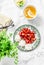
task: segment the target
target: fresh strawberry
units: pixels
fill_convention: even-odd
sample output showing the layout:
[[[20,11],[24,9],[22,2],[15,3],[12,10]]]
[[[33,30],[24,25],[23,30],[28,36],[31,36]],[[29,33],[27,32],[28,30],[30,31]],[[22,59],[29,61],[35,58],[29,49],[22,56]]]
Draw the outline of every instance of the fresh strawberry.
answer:
[[[33,43],[36,39],[35,36],[35,32],[30,30],[31,29],[25,28],[23,28],[19,33],[20,37],[26,41],[26,45],[27,44]]]

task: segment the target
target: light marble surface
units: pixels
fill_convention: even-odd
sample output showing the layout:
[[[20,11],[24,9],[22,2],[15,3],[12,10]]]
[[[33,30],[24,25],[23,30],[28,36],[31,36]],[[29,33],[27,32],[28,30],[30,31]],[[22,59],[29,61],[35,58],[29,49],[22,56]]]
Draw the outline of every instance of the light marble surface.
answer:
[[[11,18],[14,22],[14,23],[16,26],[15,25],[16,28],[21,25],[26,24],[30,24],[35,26],[39,31],[41,35],[41,41],[39,46],[33,51],[26,53],[27,52],[23,52],[19,50],[19,64],[17,65],[30,65],[28,64],[33,65],[44,65],[44,0],[27,0],[25,6],[21,9],[16,6],[13,0],[0,0],[0,13],[1,13]],[[30,6],[30,4],[35,6],[37,9],[37,15],[36,19],[32,21],[28,21],[23,17],[20,18],[21,14],[22,16],[23,10],[25,7],[26,6],[29,4]],[[4,59],[0,62],[0,65],[14,65],[13,59],[6,58]],[[14,31],[14,30],[13,29],[13,31]]]

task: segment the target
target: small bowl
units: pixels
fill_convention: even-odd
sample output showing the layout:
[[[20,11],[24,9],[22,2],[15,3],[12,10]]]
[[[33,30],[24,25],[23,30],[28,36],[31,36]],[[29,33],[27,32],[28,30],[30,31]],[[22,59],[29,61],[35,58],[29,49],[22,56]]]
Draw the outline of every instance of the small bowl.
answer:
[[[17,3],[19,0],[15,0],[15,2],[18,7],[23,7],[25,5],[26,1],[27,0],[24,0],[24,4],[21,6]]]
[[[37,16],[37,11],[36,7],[32,5],[29,5],[25,7],[23,13],[24,13],[24,17],[28,20],[32,20],[36,18]],[[30,8],[28,7],[33,7],[35,10],[35,14],[33,18],[32,16],[31,18],[32,14],[29,19],[29,17],[26,17],[26,13],[28,12],[25,13],[26,8]],[[30,10],[30,12],[31,12],[31,11]],[[28,14],[28,16],[29,16],[29,15]]]

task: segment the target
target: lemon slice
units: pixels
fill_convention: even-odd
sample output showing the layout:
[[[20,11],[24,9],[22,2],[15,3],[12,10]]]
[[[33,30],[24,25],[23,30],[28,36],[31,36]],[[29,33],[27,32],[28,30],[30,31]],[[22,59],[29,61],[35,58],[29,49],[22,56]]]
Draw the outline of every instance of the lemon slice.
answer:
[[[28,15],[31,17],[35,17],[35,16],[30,9],[28,12]]]

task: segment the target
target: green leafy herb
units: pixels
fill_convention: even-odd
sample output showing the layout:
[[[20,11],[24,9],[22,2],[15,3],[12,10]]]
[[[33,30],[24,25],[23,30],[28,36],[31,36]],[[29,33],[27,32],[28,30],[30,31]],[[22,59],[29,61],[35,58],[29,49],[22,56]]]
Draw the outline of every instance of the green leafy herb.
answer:
[[[22,1],[16,3],[21,7],[24,5],[24,2]]]
[[[4,57],[6,56],[15,58],[15,60],[14,61],[16,65],[18,62],[18,48],[17,47],[18,43],[17,42],[13,43],[11,41],[6,33],[6,31],[2,31],[1,33],[0,31],[0,60]],[[10,36],[11,36],[11,35],[10,34]]]

